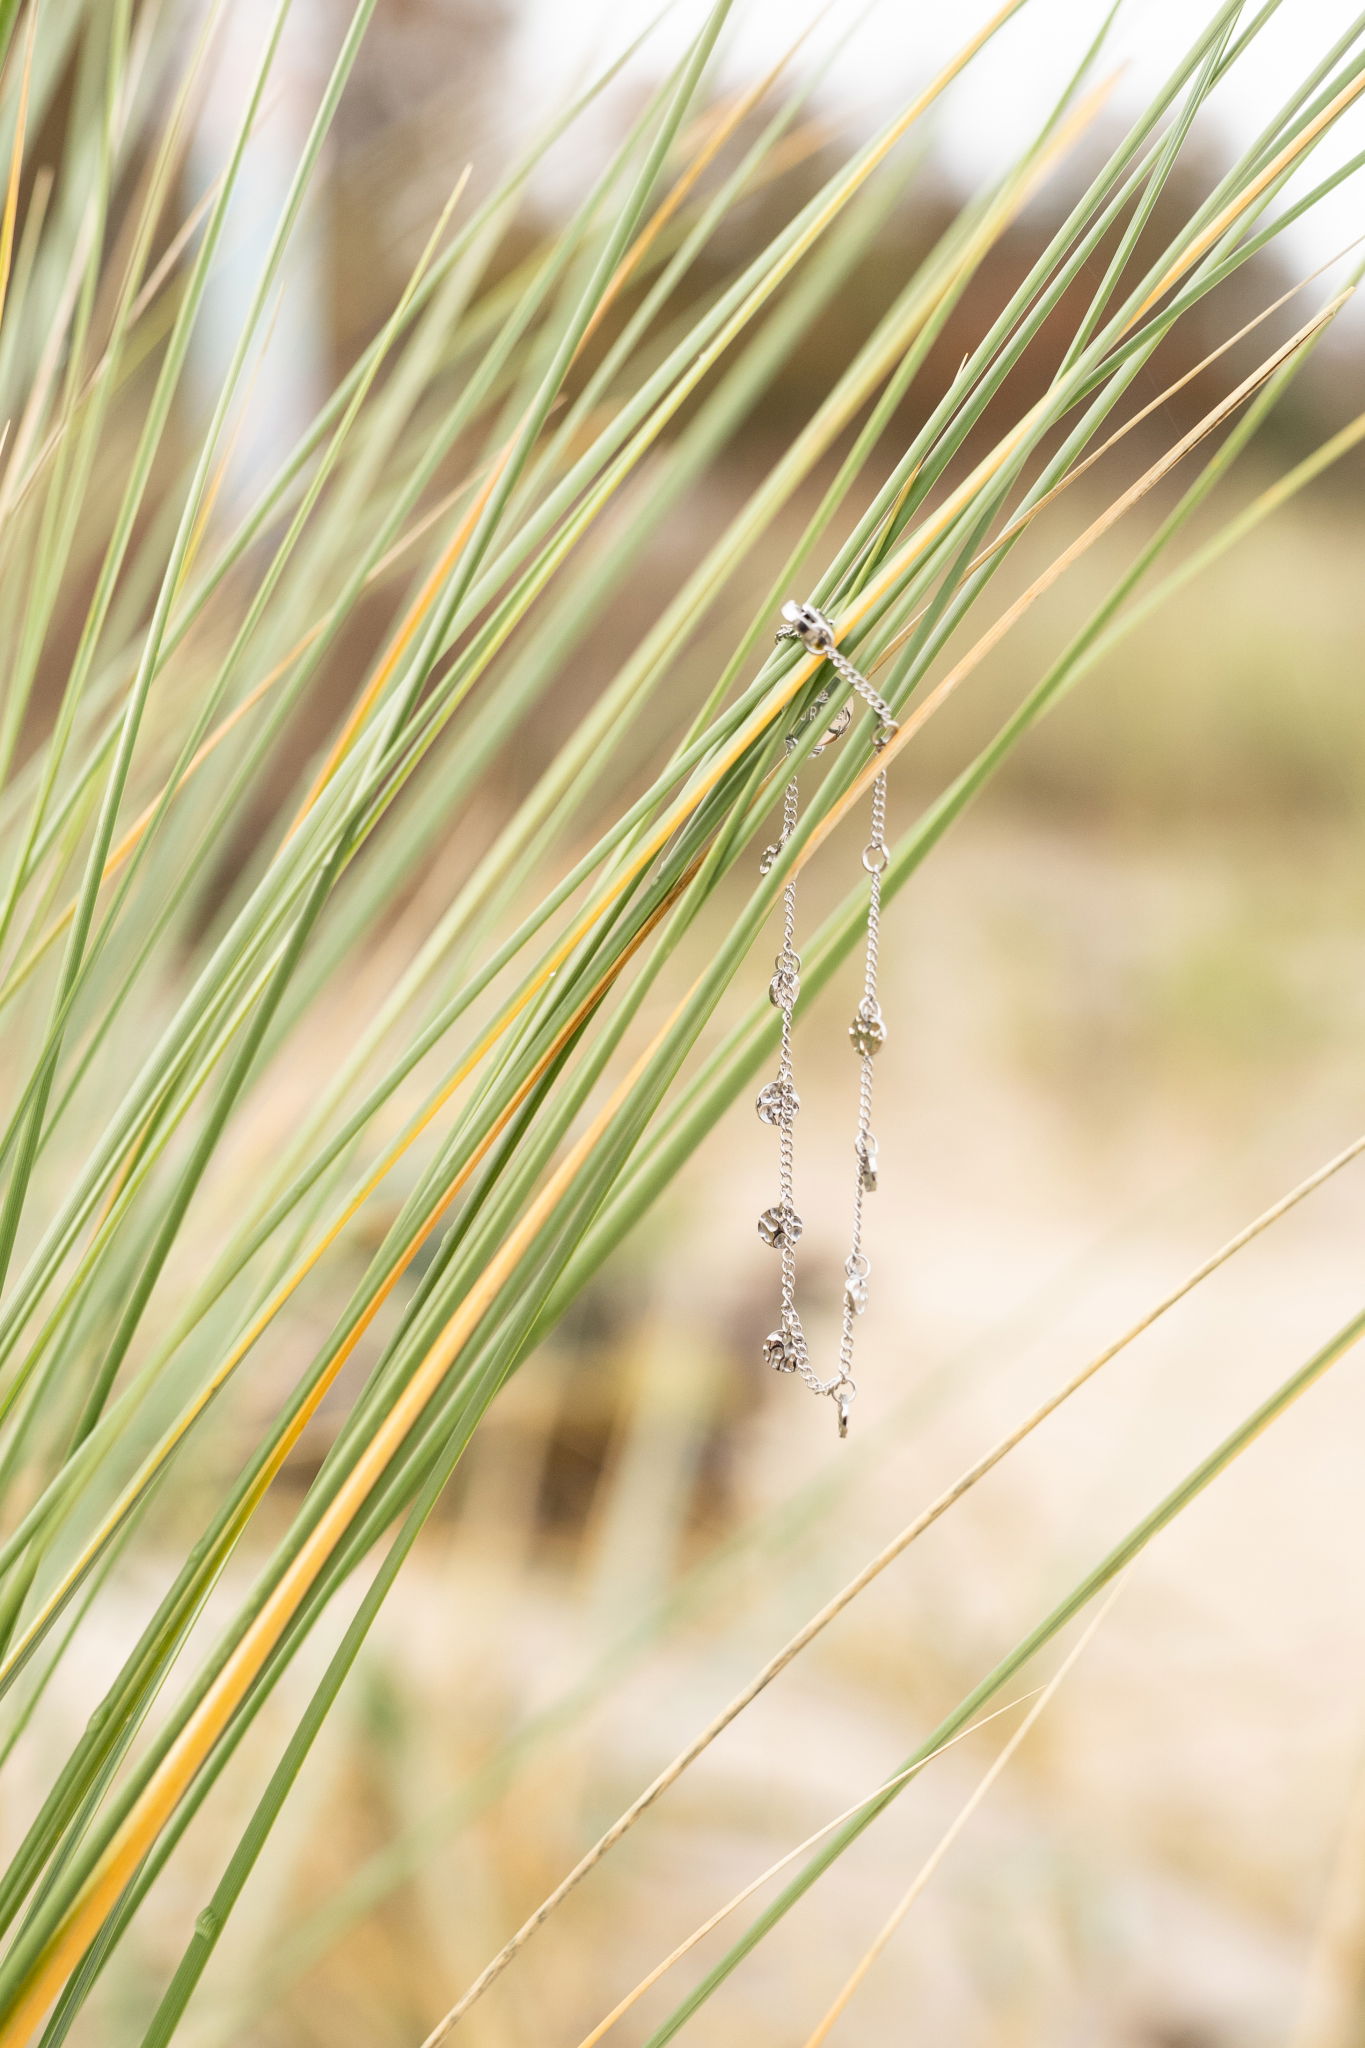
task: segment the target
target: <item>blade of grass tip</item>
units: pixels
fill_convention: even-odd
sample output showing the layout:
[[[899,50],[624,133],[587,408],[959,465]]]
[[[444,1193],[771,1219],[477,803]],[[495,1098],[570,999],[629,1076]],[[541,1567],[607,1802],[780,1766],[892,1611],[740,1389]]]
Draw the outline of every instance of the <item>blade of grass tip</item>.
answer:
[[[0,1280],[7,1272],[40,1142],[72,992],[76,985],[94,913],[99,874],[108,852],[150,686],[153,665],[164,627],[180,549],[173,548],[132,691],[120,722],[119,738],[100,806],[100,815],[52,1006],[48,1033],[35,1070],[35,1088],[24,1112],[0,1218]],[[129,535],[140,486],[150,472],[158,407],[145,420],[117,531],[111,539],[74,666],[89,658],[102,609],[112,592],[116,568]],[[287,16],[288,0],[281,0],[264,43],[246,114],[233,154],[232,165],[239,166]],[[188,345],[192,298],[183,306],[178,325],[180,346],[169,350],[158,380],[159,395],[167,405]],[[228,175],[197,257],[196,274],[203,283],[223,225],[233,177]],[[229,404],[235,378],[226,380],[215,411],[215,433]],[[206,441],[195,469],[200,485],[212,462],[212,434]],[[234,360],[234,370],[245,361],[248,335],[244,329]],[[181,522],[181,546],[187,538],[194,510],[190,503]],[[271,267],[268,263],[257,302],[271,288]]]
[[[504,450],[490,473],[488,484],[447,550],[395,643],[393,658],[385,660],[362,694],[344,729],[345,744],[334,747],[304,807],[305,814],[314,805],[363,728],[379,693],[378,679],[388,680],[425,622],[428,631],[421,651],[435,654],[492,541],[503,512],[576,356],[591,312],[633,240],[633,227],[650,195],[687,110],[700,86],[733,1],[715,0],[701,32],[694,38],[627,200],[619,210],[606,243],[593,265],[571,314]]]
[[[680,380],[670,401],[659,408],[653,421],[638,433],[628,460],[617,464],[622,475],[657,435],[691,390],[804,253],[897,142],[1025,0],[1006,0],[1006,4],[970,39],[911,104],[856,161],[845,178],[816,211],[799,239],[783,254],[760,289],[751,294],[706,347],[691,374]],[[510,463],[501,464],[489,499],[505,496],[510,486]],[[473,537],[460,534],[452,545],[450,567],[472,544]],[[313,802],[344,756],[340,753],[319,778]],[[400,653],[406,652],[421,621],[414,616],[411,632],[404,628]],[[379,691],[367,684],[364,710],[367,716]],[[476,534],[489,513],[484,507],[475,526]],[[384,682],[388,682],[397,660],[385,667]],[[429,610],[437,591],[433,589],[424,609]],[[518,430],[519,441],[525,443],[525,426]],[[355,732],[350,732],[348,747],[354,745]],[[357,732],[361,721],[352,719]]]
[[[120,725],[118,741],[101,803],[99,824],[88,856],[77,915],[72,925],[48,1033],[14,1127],[18,1142],[0,1222],[0,1255],[8,1260],[26,1188],[42,1140],[46,1109],[70,1005],[82,979],[82,965],[99,882],[166,629],[180,561],[192,535],[196,508],[211,468],[215,445],[233,399],[286,245],[376,0],[358,0],[293,177],[277,226],[202,447]],[[82,638],[80,660],[89,658],[94,627],[108,601],[114,565],[130,533],[131,508],[149,471],[151,455],[186,348],[190,318],[197,300],[191,291],[178,316],[175,345],[163,361],[155,403],[144,428],[130,484]],[[251,101],[239,129],[222,199],[229,193],[233,168],[239,164],[288,7],[282,0],[256,76]],[[223,219],[222,202],[214,210],[194,267],[195,289],[201,291]]]
[[[578,99],[570,100],[517,162],[500,187],[479,207],[462,240],[463,245],[493,222],[499,206],[524,185],[545,152],[648,39],[666,9],[629,42]],[[276,480],[265,493],[256,512],[249,515],[231,541],[209,585],[210,589],[230,559],[239,559],[268,518],[271,509],[306,460],[316,442],[346,402],[357,378],[364,374],[374,344],[349,371],[278,472]],[[429,280],[411,311],[425,310],[427,301],[460,251],[452,249]],[[225,10],[226,0],[214,0],[200,38],[201,50],[206,47],[212,22]]]
[[[624,1996],[576,2047],[592,2048],[678,1963],[732,1914],[798,1858],[862,1812],[869,1803],[882,1796],[885,1783],[825,1823],[767,1867],[696,1928]],[[961,1731],[934,1753],[896,1776],[897,1785],[919,1774],[927,1765],[1000,1718],[1039,1696],[1043,1687],[1021,1695]],[[420,2048],[436,2048],[448,2037],[454,2023],[448,2015],[425,2038]]]
[[[1223,177],[1213,193],[1197,209],[1176,242],[1133,287],[1125,304],[1113,315],[1104,333],[1109,341],[1131,332],[1148,307],[1205,255],[1204,229],[1211,229],[1215,241],[1249,210],[1258,210],[1278,186],[1299,154],[1310,148],[1324,128],[1301,128],[1289,134],[1291,138],[1263,181],[1255,175],[1267,167],[1267,152],[1312,105],[1312,88],[1328,76],[1334,60],[1356,39],[1358,28],[1341,40],[1333,54],[1290,96],[1261,135]],[[1249,243],[1195,285],[1194,298],[1211,289],[1225,270],[1237,267],[1253,250]],[[1276,9],[1265,8],[1233,52],[1218,67],[1218,82]],[[1166,312],[1177,312],[1194,300],[1180,294]],[[1195,89],[1198,97],[1207,98],[1210,82],[1206,73]],[[1336,114],[1328,111],[1325,120],[1328,126]]]
[[[1301,131],[1290,139],[1265,168],[1230,200],[1151,289],[1132,315],[1129,324],[1136,324],[1223,236],[1276,180],[1297,161],[1365,90],[1365,68],[1361,69]]]
[[[888,506],[882,532],[857,570],[846,557],[831,571],[823,608],[830,613],[844,594],[871,573],[891,548],[1024,352],[1043,321],[1059,308],[1064,295],[1078,280],[1132,196],[1159,176],[1160,156],[1144,170],[1144,161],[1156,147],[1155,135],[1161,116],[1193,75],[1192,99],[1197,105],[1201,85],[1195,73],[1203,55],[1216,43],[1222,20],[1234,18],[1240,0],[1232,0],[1221,18],[1215,17],[1164,84],[1161,93],[1110,154],[1098,177],[1056,230],[977,347],[967,356],[903,460],[897,502]],[[1097,58],[1108,28],[1104,25],[1058,95],[1043,136],[1061,132],[1072,115],[1074,98]]]
[[[812,21],[788,47],[766,74],[723,106],[707,124],[698,148],[622,259],[617,270],[604,286],[598,305],[591,314],[579,346],[586,346],[606,313],[670,220],[674,217],[729,140],[790,67],[817,24]]]
[[[1134,256],[1144,230],[1154,214],[1171,173],[1223,62],[1240,10],[1227,10],[1220,33],[1214,36],[1188,96],[1159,151],[1153,170],[1119,237],[1091,303],[1072,336],[1060,367],[1063,374],[1073,366],[1100,324],[1103,308],[1110,300]]]
[[[888,873],[887,894],[893,895],[909,871],[998,768],[1027,729],[1041,717],[1137,625],[1357,443],[1365,432],[1365,416],[1351,423],[1256,497],[1140,600],[1120,610],[1152,564],[1211,491],[1272,410],[1317,337],[1270,378],[1180,500],[1077,635],[978,755],[923,815]]]
[[[908,1913],[1043,1714],[1109,1614],[1126,1582],[1121,1576],[1053,1676],[1032,1703],[1028,1711],[921,1866],[903,1895],[802,2048],[820,2048],[902,1923]]]
[[[933,1732],[925,1746],[935,1748],[966,1723],[1149,1545],[1167,1526],[1365,1335],[1364,1309],[1346,1323],[1307,1362],[1291,1375],[1115,1545],[958,1705]],[[900,1786],[890,1786],[880,1806],[844,1828],[750,1927],[687,1998],[650,2037],[644,2048],[664,2048],[736,1967],[896,1796]]]
[[[1249,243],[1225,259],[1224,263],[1200,278],[1169,306],[1162,318],[1163,323],[1176,316],[1250,255],[1253,245]],[[1132,304],[1117,320],[1111,330],[1111,337],[1130,330],[1137,316],[1134,309],[1140,301],[1140,290],[1134,293]],[[1178,274],[1185,259],[1182,251],[1165,269],[1159,289]],[[1258,244],[1272,238],[1282,228],[1283,222],[1273,224],[1254,240]],[[1306,146],[1301,136],[1294,144],[1295,150]],[[1312,204],[1314,195],[1308,195],[1303,205]],[[1234,211],[1244,202],[1238,198],[1234,203]],[[1102,367],[1091,375],[1105,374]],[[1159,340],[1160,334],[1154,332],[1153,340]]]
[[[1193,447],[1315,337],[1350,295],[1349,288],[1277,351],[1115,501],[1070,547],[1057,557],[902,724],[885,751],[899,751],[913,733],[935,713],[984,656],[1075,561]],[[862,591],[834,620],[836,639],[875,606],[879,598],[898,583],[908,566],[926,554],[986,478],[997,472],[1017,448],[1028,425],[1027,420],[997,444],[934,517],[925,521],[910,541],[890,558]],[[843,815],[861,798],[877,771],[872,763],[823,812],[812,816],[771,871],[777,882],[798,871]],[[787,689],[773,693],[777,702],[785,702],[811,671],[806,661],[790,674]]]
[[[880,397],[853,442],[802,536],[755,611],[766,620],[799,578],[820,537],[875,448],[974,271],[1071,146],[1081,129],[1062,124],[1046,145],[1003,183],[957,245],[947,242],[925,268],[923,289],[915,300],[913,278],[884,323],[884,354],[875,373],[891,372]],[[714,583],[713,563],[734,558],[736,543],[750,540],[752,513],[736,520],[660,619],[658,631],[671,642]],[[837,588],[856,584],[876,554],[878,541],[912,483],[913,474],[867,515],[874,527],[856,555],[828,574]],[[725,700],[759,638],[759,626],[741,638],[694,719],[689,738],[705,729]],[[794,437],[754,502],[764,507],[788,490],[788,475],[802,473],[814,422]],[[849,371],[817,414],[847,401],[846,419],[867,394]],[[869,367],[876,367],[876,334],[868,343]]]
[[[844,815],[862,800],[880,767],[901,751],[1032,606],[1105,534],[1192,450],[1239,407],[1336,316],[1353,293],[1349,290],[1339,293],[1318,315],[1296,332],[1158,459],[1045,568],[903,721],[874,762],[857,776],[844,797],[816,822],[791,863],[793,872],[804,864]],[[871,609],[878,596],[897,582],[901,563],[923,552],[918,538],[896,557],[835,623],[836,638],[842,638],[849,626]]]
[[[2,218],[0,222],[0,323],[4,317],[12,262],[23,161],[35,39],[39,9],[35,3],[31,9],[25,41],[15,129]]]
[[[1237,1233],[969,1466],[887,1544],[769,1659],[746,1685],[650,1783],[595,1842],[496,1955],[451,2011],[452,2022],[462,2016],[511,1962],[525,1942],[630,1829],[811,1642],[945,1514],[1105,1368],[1241,1250],[1365,1152],[1364,1133]]]
[[[600,255],[581,297],[571,332],[554,352],[516,426],[491,462],[484,482],[429,573],[353,705],[289,828],[288,838],[294,838],[370,721],[371,714],[442,598],[442,611],[450,612],[466,588],[492,535],[492,526],[585,338],[595,296],[609,287],[612,271]],[[627,223],[644,202],[714,49],[732,0],[716,0],[704,30],[694,41],[686,63],[681,67],[672,99],[636,181],[633,199],[621,211]],[[619,222],[609,244],[614,265],[628,260],[630,249]],[[458,566],[462,572],[450,589]]]
[[[1068,469],[1066,475],[1005,525],[968,563],[963,575],[969,575],[993,557],[1145,421],[1236,346],[1359,245],[1353,241],[1324,262],[1251,317],[1247,322],[1133,413],[1103,441]],[[927,605],[916,611],[867,665],[873,675],[885,666],[908,640],[928,609]],[[1308,339],[1315,340],[1323,331],[1319,327]]]

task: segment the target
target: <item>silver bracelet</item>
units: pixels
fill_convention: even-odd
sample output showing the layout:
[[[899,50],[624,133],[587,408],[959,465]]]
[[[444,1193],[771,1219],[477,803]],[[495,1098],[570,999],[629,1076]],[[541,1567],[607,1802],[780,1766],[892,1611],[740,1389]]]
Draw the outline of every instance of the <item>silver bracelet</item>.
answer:
[[[812,1392],[835,1400],[840,1438],[845,1437],[857,1388],[852,1371],[856,1322],[867,1306],[870,1263],[862,1244],[864,1198],[877,1188],[878,1148],[871,1127],[873,1063],[887,1033],[877,991],[882,876],[890,860],[886,836],[886,772],[882,768],[872,784],[871,833],[860,858],[869,878],[864,990],[848,1032],[860,1065],[851,1244],[844,1266],[841,1338],[837,1370],[823,1379],[813,1366],[796,1299],[796,1246],[804,1228],[794,1200],[794,1124],[800,1108],[793,1065],[793,1016],[800,992],[800,957],[796,950],[796,877],[789,877],[783,892],[783,937],[768,994],[782,1017],[778,1074],[761,1089],[755,1102],[759,1120],[777,1129],[779,1141],[779,1197],[757,1220],[760,1237],[780,1253],[780,1324],[764,1341],[764,1360],[777,1371],[799,1373]],[[898,728],[890,707],[836,645],[831,623],[814,605],[786,602],[778,640],[794,638],[827,661],[842,681],[871,707],[878,721],[874,744],[883,749]],[[762,872],[767,872],[793,834],[798,820],[798,784],[793,776],[784,792],[780,838],[762,855]],[[818,754],[843,735],[852,720],[852,705],[838,711],[811,753]],[[801,723],[808,724],[829,703],[828,688],[819,695]],[[786,739],[789,753],[797,746],[800,727]]]

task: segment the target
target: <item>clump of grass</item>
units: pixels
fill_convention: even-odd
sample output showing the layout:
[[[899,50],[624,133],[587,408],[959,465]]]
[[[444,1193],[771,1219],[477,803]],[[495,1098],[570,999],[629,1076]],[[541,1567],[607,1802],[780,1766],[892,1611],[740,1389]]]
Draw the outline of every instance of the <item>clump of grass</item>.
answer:
[[[556,233],[506,265],[528,178],[607,82],[598,80],[477,203],[458,186],[385,323],[244,511],[224,487],[294,238],[375,7],[360,0],[323,88],[209,418],[185,440],[186,373],[288,13],[281,0],[228,159],[190,218],[177,218],[178,167],[213,66],[221,9],[189,49],[159,11],[69,5],[1,12],[8,195],[0,230],[0,392],[10,424],[0,487],[0,624],[10,684],[1,732],[0,1016],[10,1083],[0,1199],[0,1682],[13,1740],[68,1672],[148,1530],[180,1539],[176,1567],[30,1815],[1,1882],[0,2041],[63,2040],[207,1797],[333,1600],[355,1579],[364,1586],[304,1712],[255,1788],[256,1807],[148,2020],[147,2042],[170,2040],[368,1630],[487,1409],[772,1052],[772,1011],[737,1012],[732,988],[785,883],[862,800],[874,767],[856,743],[829,758],[782,858],[755,880],[745,862],[787,767],[784,736],[819,688],[816,660],[769,642],[780,599],[809,589],[897,712],[899,755],[1026,616],[1159,485],[1183,492],[992,737],[900,836],[885,888],[895,894],[1040,719],[1147,613],[1362,438],[1353,422],[1154,576],[1344,304],[1352,282],[1311,283],[1252,322],[1261,362],[1155,453],[1133,430],[1191,377],[1165,369],[1167,338],[1356,167],[1315,177],[1313,151],[1365,89],[1359,33],[1326,52],[1222,178],[1153,241],[1157,207],[1202,117],[1275,9],[1219,8],[1075,202],[907,444],[887,441],[936,338],[1001,237],[1102,115],[1101,34],[1019,162],[954,218],[813,410],[477,850],[469,820],[502,761],[577,679],[576,653],[621,597],[666,513],[705,475],[920,168],[897,152],[977,51],[1027,6],[1012,0],[884,130],[835,163],[707,300],[676,310],[733,208],[789,158],[806,114],[782,71],[730,103],[707,100],[728,10],[718,4]],[[667,2041],[853,1838],[1363,1329],[1357,1317],[1205,1459],[974,1688],[897,1777],[834,1833],[651,2039]],[[307,1492],[255,1547],[253,1584],[230,1596],[223,1575],[333,1390],[348,1397]],[[248,1374],[258,1389],[248,1454],[204,1489],[203,1436]],[[806,986],[817,992],[857,942],[862,903],[853,895],[808,948]],[[261,1106],[317,1045],[313,1085],[260,1156]],[[1008,403],[1059,308],[1073,324],[1040,397]],[[1080,524],[1069,492],[1103,450],[1128,479]],[[1048,545],[1032,581],[997,608],[994,579],[1024,533]],[[412,935],[393,985],[369,989],[364,971],[396,926]],[[589,1852],[584,1873],[705,1745],[713,1729]],[[530,1922],[433,2034],[440,2039],[529,1934]],[[32,166],[32,136],[60,131],[55,162]],[[378,643],[358,674],[348,653],[377,617]],[[64,66],[72,75],[67,119],[48,118]]]

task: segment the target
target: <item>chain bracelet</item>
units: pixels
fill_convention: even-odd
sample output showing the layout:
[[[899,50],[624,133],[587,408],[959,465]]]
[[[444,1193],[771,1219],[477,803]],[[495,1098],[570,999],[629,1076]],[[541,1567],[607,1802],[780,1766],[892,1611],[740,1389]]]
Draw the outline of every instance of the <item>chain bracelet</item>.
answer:
[[[783,940],[768,993],[781,1018],[779,1067],[776,1077],[761,1089],[755,1104],[760,1120],[777,1128],[779,1136],[779,1198],[758,1219],[759,1236],[780,1253],[780,1325],[765,1339],[764,1358],[775,1370],[798,1373],[814,1393],[835,1399],[840,1437],[845,1437],[857,1388],[852,1371],[856,1321],[867,1305],[870,1264],[862,1246],[864,1198],[877,1187],[878,1153],[871,1125],[873,1063],[887,1033],[878,998],[881,880],[890,858],[886,838],[886,774],[883,768],[873,781],[870,836],[861,859],[870,881],[863,995],[848,1032],[860,1064],[851,1245],[845,1264],[838,1366],[830,1378],[821,1378],[813,1366],[796,1299],[796,1246],[804,1227],[795,1206],[794,1125],[801,1103],[795,1085],[792,1046],[793,1015],[800,991],[800,958],[795,948],[796,914],[795,876],[789,876],[783,891]],[[812,652],[823,656],[849,690],[866,702],[878,718],[875,746],[880,750],[897,730],[893,712],[869,681],[836,646],[831,622],[813,606],[787,602],[778,639],[797,638]],[[799,815],[799,788],[794,777],[785,786],[780,839],[765,850],[760,867],[766,874],[794,833]],[[851,721],[852,707],[846,704],[835,716],[811,753],[817,754],[840,737]],[[797,747],[801,727],[811,722],[830,701],[828,687],[819,694],[785,744],[789,753]]]

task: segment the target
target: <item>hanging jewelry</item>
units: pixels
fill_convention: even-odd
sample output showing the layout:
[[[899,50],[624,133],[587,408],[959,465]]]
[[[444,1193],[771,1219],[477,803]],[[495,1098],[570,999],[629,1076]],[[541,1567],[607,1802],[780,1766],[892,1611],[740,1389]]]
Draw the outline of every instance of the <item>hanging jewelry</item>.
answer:
[[[862,1246],[864,1198],[877,1188],[877,1144],[871,1130],[873,1062],[887,1035],[877,988],[882,876],[890,860],[886,837],[886,774],[883,768],[872,782],[871,834],[860,858],[870,880],[863,993],[848,1033],[860,1065],[851,1244],[844,1266],[841,1338],[837,1370],[825,1379],[814,1369],[796,1301],[796,1246],[803,1230],[794,1195],[794,1126],[801,1102],[795,1086],[792,1045],[793,1015],[800,992],[800,958],[795,947],[796,921],[795,876],[788,877],[783,893],[783,937],[768,993],[781,1018],[779,1066],[776,1077],[761,1089],[755,1103],[760,1120],[779,1131],[779,1196],[758,1220],[759,1235],[781,1255],[780,1320],[763,1344],[765,1361],[777,1371],[798,1373],[813,1392],[835,1400],[839,1435],[845,1437],[857,1388],[852,1371],[856,1322],[867,1306],[870,1263]],[[828,662],[842,681],[871,707],[878,721],[874,744],[880,751],[898,729],[892,711],[866,678],[837,647],[830,622],[814,605],[786,602],[778,641],[794,638]],[[780,838],[763,854],[761,869],[767,873],[796,829],[800,796],[794,776],[785,788]],[[845,733],[852,719],[852,704],[845,704],[835,715],[811,754],[816,756]],[[821,691],[800,723],[809,724],[829,703],[830,689]],[[789,754],[798,744],[800,727],[786,738]]]

